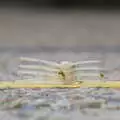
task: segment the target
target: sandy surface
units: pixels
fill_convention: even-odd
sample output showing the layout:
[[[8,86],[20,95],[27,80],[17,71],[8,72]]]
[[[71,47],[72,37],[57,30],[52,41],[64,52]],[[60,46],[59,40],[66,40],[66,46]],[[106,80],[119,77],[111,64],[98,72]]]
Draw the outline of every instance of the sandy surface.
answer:
[[[120,17],[120,12],[118,11],[113,11],[109,12],[105,11],[101,11],[95,10],[97,11],[87,10],[65,10],[67,11],[61,10],[40,10],[36,9],[36,10],[29,9],[1,8],[0,11],[0,46],[24,46],[28,45],[33,46],[65,46],[74,47],[72,46],[93,45],[110,45],[108,46],[115,45],[119,45],[120,43],[120,39],[119,41],[120,35],[119,33],[120,29],[120,23],[119,25]]]

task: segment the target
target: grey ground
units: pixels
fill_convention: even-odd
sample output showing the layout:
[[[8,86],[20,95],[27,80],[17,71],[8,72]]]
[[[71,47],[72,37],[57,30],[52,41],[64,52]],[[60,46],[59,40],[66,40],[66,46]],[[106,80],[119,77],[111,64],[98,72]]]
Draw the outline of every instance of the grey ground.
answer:
[[[97,11],[91,10],[60,10],[43,10],[35,9],[37,10],[27,9],[19,9],[11,8],[13,9],[7,8],[1,8],[0,11],[0,40],[1,42],[0,46],[24,46],[28,45],[33,46],[67,46],[71,47],[76,46],[87,45],[85,46],[92,45],[117,45],[117,47],[120,43],[119,39],[120,35],[119,33],[120,29],[120,23],[119,25],[120,17],[120,12],[118,11],[109,11],[95,10]]]

